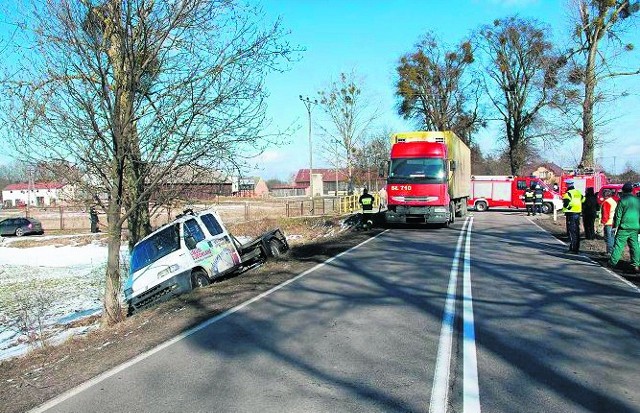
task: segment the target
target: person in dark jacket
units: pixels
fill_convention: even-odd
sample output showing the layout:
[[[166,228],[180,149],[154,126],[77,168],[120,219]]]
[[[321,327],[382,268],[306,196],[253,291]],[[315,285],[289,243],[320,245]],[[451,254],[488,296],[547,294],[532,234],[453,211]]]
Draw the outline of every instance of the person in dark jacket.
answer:
[[[542,214],[543,196],[543,190],[540,184],[538,182],[535,186],[534,191],[534,212],[539,213],[537,214]]]
[[[582,213],[583,223],[585,235],[585,239],[589,240],[593,240],[596,238],[595,229],[595,222],[599,206],[597,201],[597,197],[594,191],[594,187],[588,187],[586,190],[584,201],[583,200]]]
[[[536,213],[534,207],[534,194],[533,185],[532,187],[528,187],[525,189],[524,196],[524,201],[528,217],[531,214],[535,216]]]
[[[99,226],[99,220],[97,212],[95,208],[91,207],[89,212],[90,216],[90,221],[91,233],[98,233],[99,231],[98,224]]]
[[[372,225],[372,221],[371,217],[373,212],[373,208],[374,198],[371,194],[368,193],[368,189],[364,187],[362,195],[359,198],[359,202],[362,208],[361,226],[365,229],[369,229]]]
[[[628,182],[623,185],[621,197],[614,214],[613,226],[616,230],[613,250],[610,257],[609,262],[609,267],[615,267],[618,263],[624,251],[625,245],[628,245],[634,273],[640,273],[640,250],[638,240],[638,236],[640,229],[640,199],[631,193],[633,188],[632,183]]]

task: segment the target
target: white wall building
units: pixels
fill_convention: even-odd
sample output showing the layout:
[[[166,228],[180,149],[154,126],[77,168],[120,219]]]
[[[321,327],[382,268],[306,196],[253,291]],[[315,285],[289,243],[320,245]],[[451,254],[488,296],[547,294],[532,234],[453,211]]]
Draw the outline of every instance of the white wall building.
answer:
[[[25,205],[38,206],[52,206],[61,204],[73,199],[74,193],[72,186],[57,182],[35,182],[30,188],[28,183],[23,183],[11,184],[4,188],[2,192],[3,206],[10,207]]]

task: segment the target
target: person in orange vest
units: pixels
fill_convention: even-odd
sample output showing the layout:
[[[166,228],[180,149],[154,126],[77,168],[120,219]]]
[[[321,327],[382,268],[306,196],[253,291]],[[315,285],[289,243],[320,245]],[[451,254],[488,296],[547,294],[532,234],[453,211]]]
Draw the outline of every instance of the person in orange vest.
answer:
[[[606,257],[609,258],[613,249],[614,242],[613,225],[613,220],[617,202],[613,198],[613,191],[609,189],[605,189],[603,192],[604,200],[601,206],[601,222],[603,226],[603,231],[606,248]]]

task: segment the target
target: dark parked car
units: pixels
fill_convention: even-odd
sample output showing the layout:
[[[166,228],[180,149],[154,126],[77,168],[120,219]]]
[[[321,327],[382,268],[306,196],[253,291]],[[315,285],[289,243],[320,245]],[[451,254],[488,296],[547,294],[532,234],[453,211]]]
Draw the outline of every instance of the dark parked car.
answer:
[[[21,236],[31,234],[37,234],[42,235],[44,232],[40,221],[32,218],[21,218],[8,218],[0,221],[0,235],[12,235]]]

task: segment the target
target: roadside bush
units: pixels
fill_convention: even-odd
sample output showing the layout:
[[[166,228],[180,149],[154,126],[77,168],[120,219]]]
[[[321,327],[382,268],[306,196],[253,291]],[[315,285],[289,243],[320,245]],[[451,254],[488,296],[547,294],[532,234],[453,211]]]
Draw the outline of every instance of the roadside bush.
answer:
[[[55,302],[61,298],[56,290],[50,287],[45,283],[39,283],[34,278],[26,283],[23,287],[13,292],[12,303],[7,303],[0,317],[5,325],[14,331],[22,335],[28,343],[41,346],[46,348],[46,341],[48,337],[47,332],[49,313]]]

